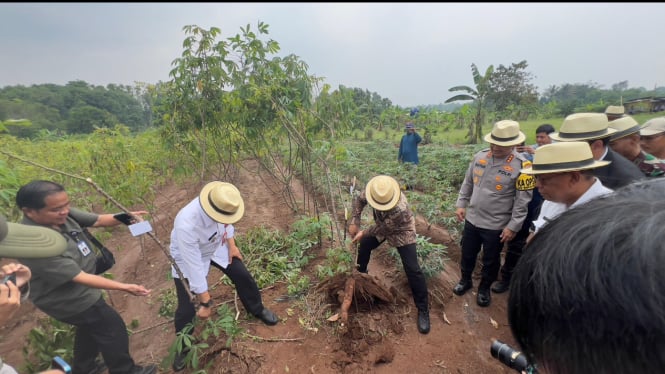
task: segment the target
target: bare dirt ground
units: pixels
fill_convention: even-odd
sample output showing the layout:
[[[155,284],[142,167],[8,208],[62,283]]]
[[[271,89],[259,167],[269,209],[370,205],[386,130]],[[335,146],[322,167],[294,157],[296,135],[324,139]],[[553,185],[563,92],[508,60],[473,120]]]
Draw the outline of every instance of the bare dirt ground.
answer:
[[[302,299],[282,301],[287,294],[285,282],[262,290],[264,304],[282,319],[276,326],[270,327],[247,315],[240,305],[239,322],[245,334],[235,340],[230,347],[225,347],[225,339],[209,340],[211,348],[203,361],[211,362],[208,373],[505,373],[513,372],[491,357],[489,350],[492,337],[514,345],[507,322],[506,304],[507,294],[493,295],[491,307],[477,307],[474,291],[458,298],[451,291],[459,276],[459,248],[444,228],[431,225],[419,217],[417,221],[418,234],[432,238],[430,242],[447,244],[451,259],[447,264],[447,270],[428,282],[431,296],[431,332],[425,336],[419,333],[416,326],[417,314],[400,263],[396,268],[384,249],[374,251],[369,267],[370,274],[389,287],[393,287],[400,296],[395,303],[375,303],[371,307],[351,306],[348,330],[341,329],[338,322],[328,322],[320,310],[338,311],[339,303],[320,304],[322,299],[313,286],[309,296]],[[134,239],[124,227],[117,227],[114,236],[105,243],[116,255],[117,262],[112,271],[116,280],[144,285],[152,290],[151,297],[137,297],[118,291],[109,291],[109,301],[120,313],[129,327],[134,320],[138,325],[130,336],[130,349],[136,362],[161,364],[175,338],[172,318],[159,317],[159,294],[175,286],[169,278],[169,262],[159,245],[147,236]],[[256,172],[256,164],[250,162],[234,182],[244,195],[246,214],[236,226],[238,236],[251,227],[261,226],[288,231],[295,217],[281,197],[279,184]],[[156,236],[167,248],[172,222],[179,209],[196,196],[203,183],[197,182],[182,186],[168,185],[161,189],[155,203],[151,221]],[[29,303],[25,303],[15,317],[0,330],[0,357],[17,368],[23,364],[21,349],[28,333],[44,315]],[[234,289],[219,282],[222,274],[213,268],[210,272],[209,283],[215,285],[211,292],[216,301],[234,305]],[[316,281],[315,266],[324,259],[327,247],[315,248],[316,258],[304,272]],[[164,366],[159,372],[171,372],[170,366]],[[292,185],[297,195],[302,186]]]

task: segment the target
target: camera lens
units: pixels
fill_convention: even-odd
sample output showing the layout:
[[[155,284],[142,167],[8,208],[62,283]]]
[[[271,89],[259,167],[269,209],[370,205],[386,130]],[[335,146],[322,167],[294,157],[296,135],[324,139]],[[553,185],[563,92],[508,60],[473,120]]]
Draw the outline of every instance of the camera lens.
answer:
[[[495,340],[491,346],[491,356],[497,359],[505,365],[519,372],[526,371],[529,365],[526,356],[520,352],[513,349],[509,345],[499,341]]]

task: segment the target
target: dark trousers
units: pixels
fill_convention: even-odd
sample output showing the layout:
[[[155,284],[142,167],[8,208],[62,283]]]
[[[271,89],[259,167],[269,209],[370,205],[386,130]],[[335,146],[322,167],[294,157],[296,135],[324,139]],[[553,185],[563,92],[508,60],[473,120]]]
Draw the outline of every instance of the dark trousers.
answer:
[[[529,235],[529,226],[525,225],[516,235],[513,240],[507,243],[507,249],[503,265],[501,268],[501,276],[503,282],[509,283],[513,273],[513,271],[521,255],[527,239]]]
[[[478,254],[483,248],[482,267],[480,289],[488,289],[497,278],[500,266],[500,255],[503,244],[500,240],[500,235],[503,230],[492,230],[479,228],[475,226],[468,221],[465,221],[461,243],[462,249],[461,269],[462,279],[470,280],[475,267]]]
[[[74,349],[74,360],[72,368],[72,374],[86,374],[94,370],[96,358],[100,351],[110,374],[124,374],[131,373],[135,364],[129,353],[128,333],[124,322],[120,315],[101,298],[87,310],[73,316],[60,320],[64,322],[76,326]]]
[[[222,271],[234,283],[238,296],[247,312],[255,316],[259,315],[263,310],[263,306],[260,291],[254,279],[248,271],[243,262],[239,258],[234,258],[232,262],[225,269],[220,265],[211,260],[211,265]],[[196,310],[194,305],[189,298],[186,290],[180,279],[174,277],[178,301],[178,305],[175,314],[174,320],[176,333],[181,331],[188,323],[192,322],[196,314]]]
[[[416,248],[416,243],[403,246],[397,248],[399,254],[411,289],[416,307],[420,310],[429,310],[428,303],[428,292],[425,277],[418,263]],[[359,249],[357,262],[359,271],[366,273],[372,250],[378,247],[381,243],[375,238],[377,237],[362,237],[359,244]]]

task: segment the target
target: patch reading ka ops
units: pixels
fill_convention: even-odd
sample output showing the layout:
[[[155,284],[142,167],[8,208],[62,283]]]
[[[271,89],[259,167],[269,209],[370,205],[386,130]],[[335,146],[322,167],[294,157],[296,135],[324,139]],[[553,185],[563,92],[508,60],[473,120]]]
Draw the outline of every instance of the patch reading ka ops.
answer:
[[[516,180],[516,189],[522,191],[531,190],[536,187],[536,181],[533,175],[524,174],[520,174]],[[522,163],[522,169],[527,168],[531,166],[531,162],[526,161]]]

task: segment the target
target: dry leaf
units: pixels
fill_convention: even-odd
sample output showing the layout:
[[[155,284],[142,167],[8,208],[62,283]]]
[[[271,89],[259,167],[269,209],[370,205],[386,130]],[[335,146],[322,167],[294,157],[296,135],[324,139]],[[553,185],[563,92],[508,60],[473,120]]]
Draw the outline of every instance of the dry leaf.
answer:
[[[337,313],[333,315],[327,319],[327,321],[332,322],[334,322],[338,320],[339,318],[339,313]]]
[[[494,320],[494,319],[490,317],[490,322],[496,330],[497,329],[499,328],[499,326],[498,322]]]

